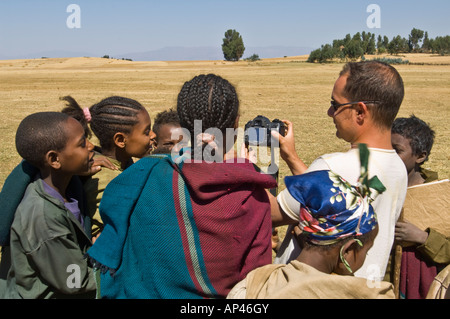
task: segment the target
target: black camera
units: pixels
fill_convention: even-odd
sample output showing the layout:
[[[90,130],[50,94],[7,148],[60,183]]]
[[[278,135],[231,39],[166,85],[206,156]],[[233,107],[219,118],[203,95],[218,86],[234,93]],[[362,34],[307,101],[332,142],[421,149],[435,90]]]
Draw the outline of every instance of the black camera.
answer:
[[[245,125],[245,141],[246,145],[263,146],[270,147],[272,138],[271,131],[276,130],[280,135],[285,136],[287,129],[286,125],[278,119],[271,121],[266,117],[259,114],[257,117],[250,121]]]

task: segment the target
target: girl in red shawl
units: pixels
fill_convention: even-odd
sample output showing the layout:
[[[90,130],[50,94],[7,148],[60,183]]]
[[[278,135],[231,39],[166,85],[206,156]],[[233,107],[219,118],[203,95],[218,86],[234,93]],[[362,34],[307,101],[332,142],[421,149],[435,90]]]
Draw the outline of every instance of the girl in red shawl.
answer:
[[[101,270],[101,296],[107,298],[173,298],[177,299],[204,298],[224,298],[235,284],[244,278],[253,269],[271,263],[271,220],[269,199],[265,189],[276,187],[276,181],[269,175],[258,173],[249,161],[233,158],[234,132],[239,122],[239,101],[234,87],[226,80],[213,74],[198,76],[184,84],[178,97],[177,109],[181,126],[190,133],[192,149],[183,148],[178,157],[170,155],[155,155],[139,160],[109,184],[104,193],[100,207],[100,213],[105,223],[104,230],[88,253],[97,268]],[[210,133],[213,129],[216,133],[214,137]],[[198,123],[202,129],[197,132]]]

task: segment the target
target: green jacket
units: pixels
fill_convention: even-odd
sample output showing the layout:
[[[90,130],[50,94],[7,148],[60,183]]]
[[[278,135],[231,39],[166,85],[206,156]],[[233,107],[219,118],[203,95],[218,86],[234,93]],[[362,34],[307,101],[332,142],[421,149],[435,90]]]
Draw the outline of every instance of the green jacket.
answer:
[[[17,209],[11,229],[10,246],[7,251],[10,255],[11,263],[6,281],[0,287],[0,298],[24,298],[28,299],[47,298],[95,298],[96,286],[93,272],[84,256],[87,250],[91,247],[90,232],[86,236],[86,231],[80,223],[61,201],[47,194],[44,190],[42,179],[37,179],[29,185],[22,200]],[[82,195],[82,185],[78,178],[74,178],[69,186],[79,191],[75,197],[78,201],[82,212],[86,211],[86,205]],[[90,230],[90,221],[85,217],[85,228]]]
[[[429,234],[425,243],[421,245],[417,246],[417,250],[424,256],[433,262],[439,264],[446,265],[450,264],[450,237],[447,237],[442,234],[431,228],[427,228],[425,231]]]
[[[102,170],[94,175],[86,179],[83,184],[87,200],[87,206],[89,214],[92,219],[92,236],[97,236],[102,231],[104,226],[99,211],[99,207],[102,196],[105,189],[107,185],[123,171],[121,168],[121,164],[119,161],[109,157],[107,157],[99,153],[95,153],[95,157],[106,157],[116,168],[116,170],[112,170],[107,168],[102,168]]]

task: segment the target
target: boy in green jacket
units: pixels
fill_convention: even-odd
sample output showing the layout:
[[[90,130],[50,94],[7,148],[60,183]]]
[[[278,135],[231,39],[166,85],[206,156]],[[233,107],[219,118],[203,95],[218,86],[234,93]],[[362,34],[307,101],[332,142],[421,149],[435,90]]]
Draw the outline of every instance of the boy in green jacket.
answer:
[[[431,215],[436,220],[440,220],[441,225],[448,224],[448,219],[443,212],[441,217],[432,213],[441,211],[440,207],[444,207],[448,196],[448,181],[439,183],[441,193],[438,200],[433,201],[423,201],[438,190],[423,186],[438,180],[438,173],[424,169],[422,166],[428,159],[434,143],[435,133],[427,123],[412,114],[409,118],[397,118],[394,122],[392,128],[392,145],[404,163],[408,173],[408,191],[404,206],[405,211],[395,227],[395,239],[402,243],[400,271],[393,271],[398,274],[399,297],[409,299],[422,299],[426,298],[430,287],[436,275],[450,263],[450,238],[440,232],[446,227],[440,227],[440,231],[432,227],[424,228],[425,222]],[[424,217],[419,226],[407,220],[411,212],[415,212],[414,215]]]
[[[434,142],[435,132],[431,129],[427,123],[413,115],[408,118],[397,118],[394,122],[392,129],[392,142],[393,146],[405,164],[408,172],[408,187],[420,185],[438,180],[438,173],[423,168],[422,166],[429,156]],[[430,228],[423,230],[411,223],[404,221],[399,221],[396,225],[395,240],[409,242],[417,245],[417,250],[425,257],[429,260],[437,264],[448,265],[450,262],[450,238],[448,238],[434,229]]]
[[[17,208],[11,228],[9,252],[11,263],[6,279],[0,285],[0,298],[24,298],[28,299],[47,298],[95,298],[96,287],[93,272],[84,256],[91,244],[90,235],[90,222],[85,213],[86,209],[82,185],[77,176],[87,172],[93,164],[93,145],[87,140],[83,129],[79,122],[65,114],[54,112],[43,112],[30,115],[21,122],[16,134],[16,149],[24,160],[39,168],[39,172],[27,188],[21,202]]]

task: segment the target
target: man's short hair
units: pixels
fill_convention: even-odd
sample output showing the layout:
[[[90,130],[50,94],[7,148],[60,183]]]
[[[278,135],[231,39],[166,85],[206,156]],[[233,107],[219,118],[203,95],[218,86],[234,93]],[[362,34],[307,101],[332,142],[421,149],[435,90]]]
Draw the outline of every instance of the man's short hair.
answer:
[[[346,64],[342,70],[341,75],[348,75],[346,86],[344,90],[344,94],[351,102],[368,101],[379,101],[376,103],[367,103],[370,112],[376,124],[381,127],[390,129],[399,109],[404,97],[404,86],[402,78],[396,69],[390,65],[379,61],[363,61],[361,62],[351,62]]]
[[[428,160],[434,141],[435,133],[427,123],[413,115],[408,118],[397,118],[394,122],[391,130],[392,134],[398,134],[410,140],[410,144],[412,151],[414,155],[419,156],[424,152],[426,152],[427,156],[424,161],[424,162]]]
[[[65,148],[67,141],[67,136],[65,126],[70,116],[57,112],[38,112],[30,115],[23,119],[18,128],[16,134],[15,142],[17,151],[21,157],[33,165],[39,168],[43,168],[45,161],[45,155],[49,150],[60,151]]]

